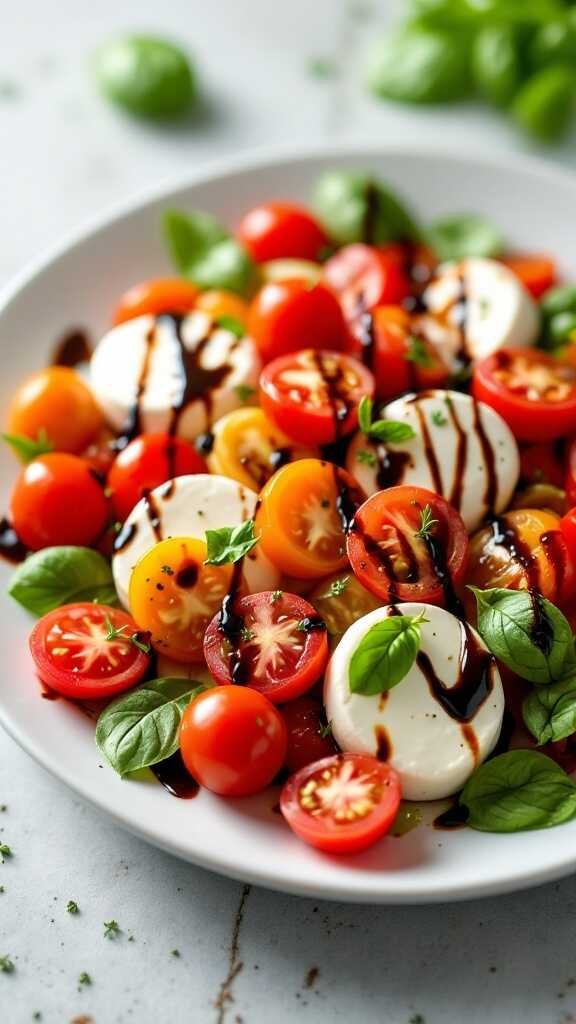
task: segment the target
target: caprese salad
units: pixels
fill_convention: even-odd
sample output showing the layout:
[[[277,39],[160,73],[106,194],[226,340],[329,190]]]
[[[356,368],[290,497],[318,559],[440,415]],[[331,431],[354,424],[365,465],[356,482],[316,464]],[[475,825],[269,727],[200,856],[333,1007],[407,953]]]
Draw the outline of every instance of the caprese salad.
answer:
[[[9,586],[11,596],[37,617],[29,644],[43,696],[78,701],[96,717],[96,743],[110,765],[124,776],[149,768],[175,795],[190,796],[201,786],[224,798],[251,795],[281,780],[280,812],[292,830],[309,844],[337,854],[361,850],[391,830],[402,801],[451,800],[436,824],[502,832],[556,825],[576,815],[576,656],[572,622],[576,621],[576,298],[576,287],[560,283],[552,258],[509,254],[496,228],[474,214],[423,225],[385,185],[365,174],[334,171],[319,181],[312,211],[290,202],[264,202],[245,213],[232,234],[208,213],[166,210],[163,229],[179,275],[140,282],[119,297],[109,329],[92,350],[76,333],[59,346],[56,360],[22,383],[12,398],[4,438],[22,462],[0,530],[0,550],[18,564]]]

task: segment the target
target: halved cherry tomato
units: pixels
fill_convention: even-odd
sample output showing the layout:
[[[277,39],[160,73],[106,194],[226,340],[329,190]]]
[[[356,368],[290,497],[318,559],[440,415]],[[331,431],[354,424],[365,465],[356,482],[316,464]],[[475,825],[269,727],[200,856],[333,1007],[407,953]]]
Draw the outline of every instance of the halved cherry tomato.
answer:
[[[354,524],[347,537],[347,549],[352,567],[361,584],[383,601],[419,601],[444,606],[453,589],[461,580],[465,571],[468,540],[465,526],[458,512],[437,494],[420,487],[399,486],[375,493],[360,507],[354,518]],[[426,519],[431,524],[424,530]]]
[[[263,488],[259,507],[256,514],[256,533],[259,537],[262,550],[281,571],[300,579],[318,578],[342,569],[347,565],[345,538],[345,529],[364,498],[364,494],[350,474],[330,463],[312,459],[304,459],[281,468]]]
[[[500,350],[475,365],[472,388],[475,398],[493,407],[508,424],[518,440],[543,442],[553,440],[576,430],[576,367],[536,349],[522,348],[509,348]]]
[[[306,695],[298,698],[282,706],[280,710],[287,729],[287,744],[286,767],[291,774],[312,763],[335,754],[338,749],[325,718],[322,702],[317,698]]]
[[[315,448],[295,445],[266,415],[259,407],[247,407],[232,411],[215,423],[211,430],[214,440],[206,462],[211,472],[229,477],[258,492],[276,470],[286,463],[302,458],[317,457],[319,453]]]
[[[235,294],[224,290],[214,289],[200,293],[194,307],[206,313],[215,321],[223,317],[228,317],[238,321],[245,326],[247,322],[248,310],[248,305],[242,298]]]
[[[107,482],[116,516],[123,522],[146,490],[150,490],[175,477],[191,474],[206,472],[206,465],[191,444],[182,438],[163,433],[138,436],[120,452],[109,473]]]
[[[576,439],[573,439],[568,442],[566,453],[566,464],[564,486],[569,506],[576,506]]]
[[[568,553],[568,558],[567,560],[574,569],[572,576],[568,581],[562,580],[561,592],[565,600],[574,600],[574,592],[571,593],[576,575],[576,508],[573,508],[560,519],[559,528],[566,545]]]
[[[363,314],[380,305],[398,304],[410,294],[411,282],[396,258],[391,259],[386,252],[362,243],[355,243],[343,247],[326,262],[324,269],[324,279],[338,297],[348,323],[354,323]]]
[[[346,753],[329,757],[304,767],[289,779],[283,788],[280,801],[281,812],[292,829],[302,840],[315,847],[330,853],[343,854],[356,853],[370,846],[388,832],[396,816],[401,798],[401,790],[398,775],[390,765],[369,756]]]
[[[444,386],[450,375],[449,367],[444,363],[437,349],[421,332],[417,316],[412,316],[399,306],[381,306],[360,318],[354,330],[351,351],[370,365],[375,378],[375,392],[377,399],[386,400],[408,391],[426,390]]]
[[[113,322],[116,325],[145,314],[159,315],[168,313],[184,315],[194,308],[198,295],[198,288],[187,280],[180,278],[158,278],[137,283],[122,295],[114,313]]]
[[[30,637],[30,647],[38,675],[47,686],[66,697],[78,699],[102,699],[111,697],[137,684],[143,677],[148,667],[147,636],[140,633],[133,619],[125,612],[115,608],[88,602],[63,605],[43,616],[35,625]]]
[[[129,590],[130,609],[139,627],[150,632],[152,647],[177,661],[186,662],[202,661],[204,633],[211,619],[219,608],[231,582],[232,565],[206,565],[207,550],[203,540],[181,537],[162,540],[138,561],[132,573]]]
[[[557,279],[557,273],[555,261],[546,255],[512,254],[505,257],[502,262],[513,271],[525,287],[535,299],[540,298],[548,289],[554,285]]]
[[[310,604],[302,598],[293,594],[278,591],[253,594],[235,601],[234,614],[239,627],[232,643],[220,629],[220,614],[216,615],[207,628],[204,640],[204,655],[210,672],[219,684],[241,682],[258,690],[275,703],[283,703],[298,697],[310,689],[324,671],[328,658],[328,647],[326,625]]]
[[[565,486],[564,453],[564,443],[562,439],[554,443],[530,444],[520,444],[520,480],[523,485],[541,484],[550,484],[555,487],[561,488]],[[575,486],[574,503],[576,503],[576,450],[575,453],[574,465],[575,473]]]
[[[181,754],[187,769],[202,786],[222,796],[246,796],[262,790],[273,780],[284,763],[287,743],[285,724],[277,709],[265,696],[252,688],[229,685],[215,687],[199,695],[184,711],[180,734]]]
[[[352,572],[348,571],[329,577],[318,584],[309,594],[309,599],[326,623],[330,637],[334,640],[344,633],[357,619],[381,606],[381,601],[363,586]]]
[[[101,480],[87,462],[74,455],[59,453],[50,453],[33,460],[22,469],[14,485],[10,500],[10,518],[19,537],[29,549],[37,550],[47,546],[68,544],[91,546],[104,530],[108,517],[108,505]]]
[[[104,425],[104,418],[89,389],[79,374],[73,369],[61,366],[52,366],[39,371],[25,381],[17,390],[11,402],[8,417],[8,432],[34,439],[43,431],[55,449],[76,454],[82,451],[96,436]]]
[[[248,332],[255,342],[264,362],[306,348],[342,350],[347,336],[347,329],[339,303],[331,291],[322,284],[313,284],[300,280],[268,282],[257,292],[250,305],[248,319]]]
[[[301,443],[328,444],[353,431],[357,423],[357,408],[362,397],[374,395],[374,380],[370,371],[357,360],[345,354],[323,350],[304,349],[291,355],[278,357],[266,366],[260,375],[260,401],[265,412],[288,436]]]
[[[276,259],[291,258],[311,260],[317,260],[328,242],[325,232],[313,216],[303,207],[287,202],[267,202],[254,207],[245,214],[240,222],[236,233],[239,241],[248,251],[255,262],[260,263]]]

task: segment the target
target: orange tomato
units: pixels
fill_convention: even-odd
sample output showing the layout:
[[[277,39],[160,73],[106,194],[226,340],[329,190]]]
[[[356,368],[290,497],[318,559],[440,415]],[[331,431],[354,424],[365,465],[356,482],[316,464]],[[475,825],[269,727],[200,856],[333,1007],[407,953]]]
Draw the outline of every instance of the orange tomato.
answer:
[[[319,452],[315,449],[298,446],[268,419],[262,409],[254,406],[234,410],[219,420],[212,428],[214,439],[212,450],[206,461],[211,472],[232,478],[252,490],[259,491],[279,467],[300,458],[315,457]]]
[[[512,254],[505,257],[502,261],[509,269],[513,271],[533,297],[537,299],[555,284],[557,276],[556,264],[553,259],[545,255],[535,254]]]
[[[104,425],[104,418],[89,389],[77,372],[68,367],[54,366],[39,371],[25,381],[17,390],[10,407],[8,417],[8,432],[36,439],[41,431],[45,431],[48,438],[56,450],[77,454],[93,441]]]
[[[159,315],[165,313],[181,315],[188,313],[195,305],[198,295],[198,289],[189,281],[179,278],[158,278],[137,283],[129,289],[122,295],[114,313],[113,322],[116,325],[145,314]]]
[[[245,326],[248,313],[248,305],[242,298],[228,291],[216,289],[212,289],[202,293],[197,297],[196,308],[205,312],[215,320],[225,316],[238,320]]]

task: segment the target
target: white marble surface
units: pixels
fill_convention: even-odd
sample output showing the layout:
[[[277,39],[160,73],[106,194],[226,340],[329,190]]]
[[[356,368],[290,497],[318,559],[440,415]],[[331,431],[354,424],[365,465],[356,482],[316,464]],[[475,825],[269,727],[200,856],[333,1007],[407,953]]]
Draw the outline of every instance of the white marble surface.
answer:
[[[252,1024],[359,1020],[364,1024],[423,1024],[487,1024],[566,1024],[576,1021],[576,956],[574,949],[576,879],[515,896],[448,907],[375,909],[319,903],[247,888],[185,865],[125,834],[65,790],[0,733],[0,839],[14,850],[0,869],[0,954],[13,957],[14,973],[0,973],[0,1023],[42,1022]],[[365,17],[351,16],[344,0],[292,0],[288,5],[254,0],[171,0],[162,7],[148,0],[101,0],[96,4],[20,0],[3,11],[0,36],[0,285],[68,230],[141,189],[200,166],[208,159],[267,143],[345,138],[418,140],[491,150],[527,149],[500,119],[476,108],[421,112],[380,106],[361,91],[362,54],[380,19],[390,16],[389,4],[363,2]],[[159,31],[184,41],[196,56],[205,94],[202,118],[179,129],[153,128],[124,119],[96,96],[87,68],[90,52],[99,41],[122,28]],[[341,73],[330,81],[311,78],[305,70],[310,56],[337,56]],[[555,159],[575,164],[574,142],[553,153]],[[114,939],[105,938],[103,922],[116,919],[123,931]],[[81,906],[76,917],[65,912],[69,898]],[[87,971],[93,982],[78,989],[80,972]]]

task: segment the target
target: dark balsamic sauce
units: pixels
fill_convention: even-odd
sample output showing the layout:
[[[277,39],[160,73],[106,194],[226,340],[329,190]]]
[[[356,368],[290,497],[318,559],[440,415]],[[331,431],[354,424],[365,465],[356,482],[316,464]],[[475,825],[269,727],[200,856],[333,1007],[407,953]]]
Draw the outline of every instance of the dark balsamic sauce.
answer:
[[[231,372],[232,368],[228,361],[209,369],[202,364],[202,357],[211,339],[211,330],[196,344],[195,348],[189,348],[183,339],[182,330],[183,317],[169,314],[163,314],[157,318],[157,323],[169,330],[176,352],[179,364],[179,394],[173,405],[169,433],[176,434],[180,417],[189,403],[200,399],[204,404],[207,423],[212,420],[212,391],[222,386]],[[239,343],[237,338],[232,347]]]
[[[437,675],[427,654],[422,650],[417,653],[417,664],[428,683],[432,696],[451,717],[462,723],[470,722],[489,695],[493,688],[494,658],[478,641],[467,622],[460,621],[461,639],[459,677],[454,687],[446,687]]]
[[[145,510],[153,532],[157,541],[162,541],[163,535],[161,513],[154,496],[149,490],[144,490],[142,495],[145,506]]]
[[[373,181],[368,181],[364,189],[365,209],[361,234],[362,240],[368,245],[373,245],[376,241],[376,229],[379,215],[380,201],[379,193],[377,185]]]
[[[419,424],[420,432],[426,457],[432,478],[433,485],[432,489],[437,493],[441,495],[443,494],[442,480],[435,449],[430,434],[424,413],[418,399],[423,396],[414,395],[407,400],[414,404],[414,405]]]
[[[343,424],[348,417],[352,407],[348,385],[346,381],[343,366],[340,360],[329,357],[315,350],[310,350],[310,360],[317,371],[323,383],[326,394],[326,399],[331,411],[334,427],[334,434],[336,441],[341,437]]]
[[[126,521],[115,539],[113,547],[115,553],[118,553],[126,548],[131,542],[137,532],[137,524]]]
[[[505,548],[513,560],[519,564],[525,574],[530,590],[538,591],[540,582],[538,564],[530,548],[523,542],[514,528],[507,519],[506,515],[492,517],[489,523],[492,533],[492,537],[494,544]]]
[[[49,365],[74,368],[90,360],[92,353],[91,345],[86,333],[80,329],[72,329],[64,334],[55,344]]]
[[[198,578],[198,566],[193,562],[180,568],[175,578],[175,582],[181,589],[191,589],[196,585]]]
[[[219,617],[219,628],[232,648],[229,658],[231,679],[233,683],[240,685],[245,684],[247,680],[246,668],[243,663],[241,644],[242,633],[245,625],[244,617],[236,612],[235,605],[238,595],[242,576],[243,558],[234,564],[232,578],[228,593],[224,596]]]
[[[457,442],[456,455],[453,480],[451,492],[448,500],[459,512],[462,504],[464,477],[467,464],[468,446],[468,435],[464,430],[459,420],[453,403],[450,399],[446,399],[445,403],[453,426],[456,432],[457,438]]]
[[[195,448],[200,455],[204,457],[210,454],[213,449],[215,441],[215,435],[211,432],[208,431],[197,436],[195,440]]]
[[[374,362],[375,338],[375,326],[373,314],[369,312],[364,312],[360,317],[357,333],[357,337],[361,347],[361,357],[363,364],[372,369]]]
[[[443,590],[446,609],[461,619],[465,619],[465,612],[462,602],[456,593],[447,560],[445,546],[439,538],[431,534],[427,534],[424,539],[427,551],[431,561],[434,573],[441,585]]]
[[[557,587],[560,589],[566,564],[566,545],[561,531],[557,530],[551,530],[542,534],[540,538],[540,544],[548,562],[553,572]]]
[[[336,510],[340,520],[343,532],[346,536],[354,526],[355,513],[362,502],[354,499],[350,487],[344,478],[337,466],[333,465],[333,473],[334,483],[336,490]]]
[[[194,778],[190,775],[185,767],[180,751],[178,751],[170,757],[151,767],[151,770],[158,780],[173,796],[183,799],[190,799],[196,796],[200,787]]]
[[[272,451],[269,456],[269,465],[273,473],[291,461],[291,450],[288,446],[287,447],[279,448]],[[262,485],[267,481],[265,479],[261,481]]]
[[[111,449],[118,453],[124,450],[132,440],[142,433],[141,412],[141,401],[146,389],[150,367],[152,353],[156,340],[156,324],[154,323],[147,333],[145,341],[145,350],[139,374],[135,396],[127,418],[118,437],[110,445]]]
[[[463,805],[459,803],[458,798],[455,798],[453,804],[445,811],[434,819],[433,824],[433,828],[441,830],[454,830],[462,828],[466,826],[469,815],[468,809]]]
[[[392,451],[387,449],[383,446],[379,445],[377,449],[378,468],[376,478],[380,490],[383,490],[398,484],[403,480],[406,470],[411,464],[411,457],[407,452],[399,451]]]
[[[493,513],[495,507],[497,494],[497,477],[495,465],[495,454],[491,443],[486,433],[482,422],[480,408],[478,402],[474,401],[474,427],[482,452],[486,473],[486,487],[484,497],[484,502],[486,510],[489,515]]]
[[[318,615],[314,616],[307,616],[300,620],[298,624],[298,630],[305,633],[309,633],[317,631],[325,631],[327,627],[325,621]]]
[[[376,750],[376,756],[379,761],[388,761],[392,754],[392,745],[388,734],[385,728],[381,725],[376,725],[374,728],[374,732],[376,740],[377,749]]]
[[[25,545],[18,537],[13,527],[7,518],[3,517],[0,520],[0,556],[4,558],[12,564],[18,564],[24,561],[29,552]]]

